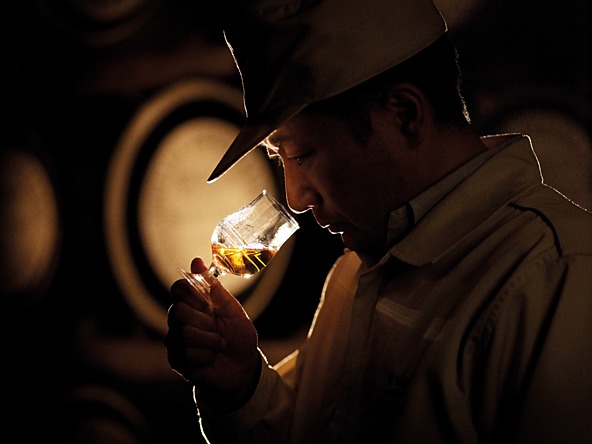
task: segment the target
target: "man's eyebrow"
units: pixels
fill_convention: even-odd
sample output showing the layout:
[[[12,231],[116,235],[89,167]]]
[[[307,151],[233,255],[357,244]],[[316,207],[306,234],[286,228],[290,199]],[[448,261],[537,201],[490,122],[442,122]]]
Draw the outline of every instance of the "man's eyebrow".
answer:
[[[273,133],[272,133],[265,139],[265,143],[267,147],[273,150],[277,150],[286,142],[287,138],[277,134]]]

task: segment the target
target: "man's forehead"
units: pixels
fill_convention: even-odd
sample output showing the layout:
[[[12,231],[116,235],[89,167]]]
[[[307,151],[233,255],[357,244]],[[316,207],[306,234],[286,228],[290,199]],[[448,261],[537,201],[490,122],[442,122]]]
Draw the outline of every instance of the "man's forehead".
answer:
[[[303,139],[309,133],[312,125],[313,127],[319,118],[319,116],[311,112],[307,109],[298,113],[273,131],[264,139],[263,143],[272,149],[277,150],[289,143],[294,143]]]

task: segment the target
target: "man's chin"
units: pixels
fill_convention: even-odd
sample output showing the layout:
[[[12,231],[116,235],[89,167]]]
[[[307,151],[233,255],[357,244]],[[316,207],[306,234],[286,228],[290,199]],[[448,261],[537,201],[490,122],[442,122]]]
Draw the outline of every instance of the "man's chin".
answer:
[[[362,238],[354,236],[352,232],[347,230],[341,233],[340,233],[343,244],[346,248],[357,253],[361,256],[367,256],[375,259],[380,258],[387,252],[382,243],[378,243],[376,239],[372,239]]]
[[[359,247],[359,244],[352,237],[347,231],[343,231],[337,234],[341,235],[341,239],[343,243],[346,248],[353,251],[357,251]]]

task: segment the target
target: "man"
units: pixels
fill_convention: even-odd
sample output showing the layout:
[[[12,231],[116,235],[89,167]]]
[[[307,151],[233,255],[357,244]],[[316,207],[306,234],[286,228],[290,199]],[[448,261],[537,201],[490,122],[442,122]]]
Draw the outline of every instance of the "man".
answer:
[[[260,142],[283,164],[287,202],[294,212],[312,211],[319,224],[342,237],[346,249],[329,274],[306,344],[272,369],[257,347],[257,332],[237,301],[215,280],[211,279],[213,308],[183,281],[174,282],[166,343],[170,365],[194,385],[204,435],[216,442],[306,443],[471,442],[590,442],[592,433],[592,216],[544,183],[529,137],[520,134],[480,137],[472,131],[458,84],[456,53],[447,36],[444,21],[430,0],[400,0],[350,1],[324,0],[307,2],[267,2],[268,9],[253,7],[240,13],[225,31],[243,80],[247,122],[211,176],[213,181]],[[207,272],[204,262],[196,257],[191,266],[193,273]]]

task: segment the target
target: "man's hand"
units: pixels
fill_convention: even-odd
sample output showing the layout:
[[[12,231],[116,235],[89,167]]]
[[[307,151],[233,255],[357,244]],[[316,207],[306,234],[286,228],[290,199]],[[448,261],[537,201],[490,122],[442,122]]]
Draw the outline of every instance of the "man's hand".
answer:
[[[171,294],[174,301],[168,311],[168,331],[165,341],[169,364],[173,369],[199,389],[200,393],[220,407],[234,408],[247,401],[258,381],[261,359],[257,346],[257,334],[253,324],[240,304],[217,279],[213,279],[210,293],[211,303],[185,280],[181,279],[171,285]],[[208,268],[200,257],[191,262],[191,273],[203,273]]]

